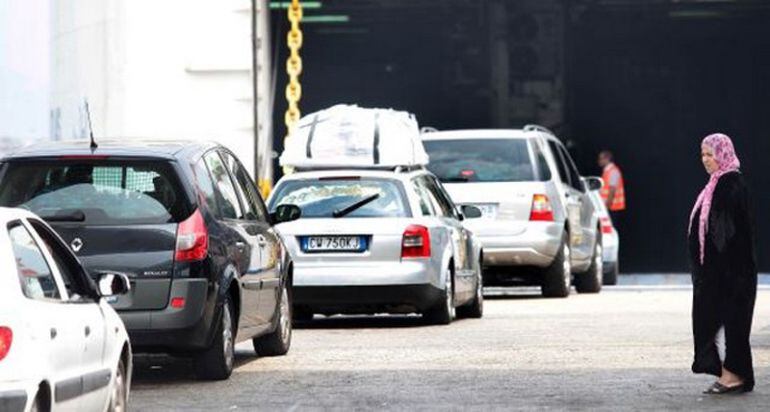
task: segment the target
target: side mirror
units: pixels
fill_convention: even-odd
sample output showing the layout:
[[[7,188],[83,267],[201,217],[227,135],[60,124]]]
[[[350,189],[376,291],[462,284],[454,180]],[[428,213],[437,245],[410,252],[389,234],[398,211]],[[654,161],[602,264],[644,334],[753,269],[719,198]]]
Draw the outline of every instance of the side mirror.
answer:
[[[591,177],[584,177],[583,179],[587,188],[592,191],[600,190],[603,186],[603,182],[601,178],[593,176],[589,176]]]
[[[128,278],[125,274],[117,273],[100,273],[97,283],[100,295],[104,297],[108,297],[126,294],[130,291],[130,282]]]
[[[299,219],[302,213],[301,209],[297,206],[292,204],[282,204],[277,206],[275,212],[271,213],[270,217],[272,224],[276,224],[293,221]]]
[[[470,205],[464,205],[462,206],[461,207],[462,213],[466,218],[471,219],[478,218],[482,217],[482,213],[480,209],[478,207]]]

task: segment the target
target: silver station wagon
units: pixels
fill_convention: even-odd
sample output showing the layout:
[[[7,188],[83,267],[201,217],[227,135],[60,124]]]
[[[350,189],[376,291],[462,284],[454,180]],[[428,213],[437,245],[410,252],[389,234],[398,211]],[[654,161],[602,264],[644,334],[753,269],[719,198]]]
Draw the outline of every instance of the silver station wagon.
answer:
[[[448,324],[455,317],[481,317],[483,310],[481,267],[482,255],[480,244],[469,230],[463,227],[461,220],[481,215],[476,207],[457,208],[434,175],[419,166],[384,170],[361,170],[307,171],[284,176],[277,184],[268,202],[271,212],[283,204],[297,204],[302,210],[301,219],[276,226],[293,259],[293,293],[295,320],[309,320],[316,314],[420,313],[428,321],[435,324]]]
[[[564,297],[569,295],[573,276],[578,292],[597,293],[602,287],[602,244],[598,218],[588,190],[599,188],[585,185],[570,156],[560,141],[548,130],[539,126],[529,126],[518,130],[467,130],[423,133],[423,144],[430,157],[429,169],[440,178],[455,201],[463,205],[474,205],[483,212],[482,218],[467,221],[465,225],[480,238],[484,248],[485,284],[494,285],[541,284],[543,296]]]

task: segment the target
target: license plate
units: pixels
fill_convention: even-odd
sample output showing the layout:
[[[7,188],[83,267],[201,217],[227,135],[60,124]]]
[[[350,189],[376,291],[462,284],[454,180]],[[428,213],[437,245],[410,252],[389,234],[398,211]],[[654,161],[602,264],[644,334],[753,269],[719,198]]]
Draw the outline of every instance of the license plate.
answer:
[[[483,218],[492,219],[496,218],[498,208],[498,204],[490,203],[485,204],[475,204],[471,205],[478,208],[481,212]]]
[[[301,239],[303,251],[312,253],[313,252],[361,252],[366,250],[366,238],[363,236],[308,236]]]

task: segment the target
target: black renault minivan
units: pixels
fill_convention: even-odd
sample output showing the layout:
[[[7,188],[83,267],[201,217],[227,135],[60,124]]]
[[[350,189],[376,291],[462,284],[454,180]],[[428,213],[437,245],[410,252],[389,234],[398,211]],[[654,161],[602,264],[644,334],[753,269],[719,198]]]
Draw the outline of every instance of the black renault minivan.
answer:
[[[25,148],[3,159],[0,168],[0,206],[26,208],[44,218],[70,246],[90,272],[111,271],[125,273],[131,281],[131,292],[112,301],[126,325],[135,352],[150,351],[192,356],[198,376],[203,379],[225,379],[232,373],[235,342],[251,339],[258,354],[271,356],[287,354],[291,341],[291,259],[272,226],[276,223],[299,218],[299,208],[291,205],[269,216],[256,186],[234,154],[219,144],[194,142],[115,142],[102,142],[92,150],[87,142],[50,143]]]

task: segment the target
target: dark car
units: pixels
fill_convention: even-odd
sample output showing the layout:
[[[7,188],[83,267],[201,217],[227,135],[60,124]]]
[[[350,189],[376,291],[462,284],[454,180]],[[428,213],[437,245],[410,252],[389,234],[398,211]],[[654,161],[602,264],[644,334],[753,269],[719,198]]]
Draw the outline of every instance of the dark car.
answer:
[[[299,218],[299,209],[291,205],[269,216],[257,188],[234,154],[215,143],[183,142],[148,143],[102,142],[93,151],[86,142],[53,143],[25,148],[3,159],[0,168],[0,205],[31,210],[47,221],[71,247],[92,274],[107,270],[126,274],[131,282],[131,292],[110,301],[125,323],[135,352],[160,352],[193,356],[197,376],[206,379],[225,379],[232,373],[235,342],[252,339],[257,354],[270,356],[287,354],[291,341],[291,296],[292,266],[290,258],[272,224]]]

